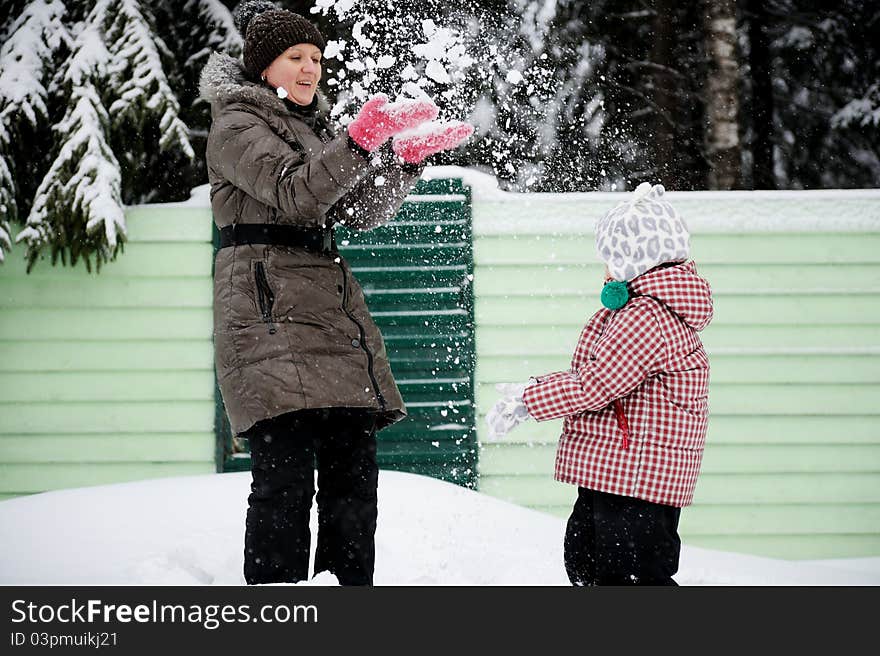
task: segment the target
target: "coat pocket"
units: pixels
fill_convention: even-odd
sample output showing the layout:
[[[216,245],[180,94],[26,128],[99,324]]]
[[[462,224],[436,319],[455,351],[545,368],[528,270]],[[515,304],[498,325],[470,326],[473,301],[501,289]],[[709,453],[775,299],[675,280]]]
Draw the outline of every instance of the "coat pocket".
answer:
[[[272,314],[275,298],[273,291],[269,284],[264,262],[260,261],[256,261],[254,267],[254,273],[258,304],[262,319],[268,326],[269,334],[275,334],[277,329],[272,318]]]

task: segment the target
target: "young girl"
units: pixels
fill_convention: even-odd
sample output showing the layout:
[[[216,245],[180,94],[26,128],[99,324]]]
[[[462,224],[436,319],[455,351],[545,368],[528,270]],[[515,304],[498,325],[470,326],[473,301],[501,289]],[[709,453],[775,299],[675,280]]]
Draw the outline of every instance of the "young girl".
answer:
[[[556,456],[555,479],[578,486],[578,497],[567,525],[564,543],[565,566],[572,585],[675,585],[680,549],[678,526],[680,509],[690,504],[699,472],[707,427],[709,363],[698,334],[712,320],[713,308],[710,288],[689,258],[689,234],[681,217],[663,197],[664,187],[641,184],[631,199],[616,206],[599,221],[596,231],[597,252],[607,266],[601,308],[582,330],[569,370],[533,377],[527,385],[498,387],[507,394],[488,414],[490,437],[497,438],[530,417],[540,421],[565,418]]]

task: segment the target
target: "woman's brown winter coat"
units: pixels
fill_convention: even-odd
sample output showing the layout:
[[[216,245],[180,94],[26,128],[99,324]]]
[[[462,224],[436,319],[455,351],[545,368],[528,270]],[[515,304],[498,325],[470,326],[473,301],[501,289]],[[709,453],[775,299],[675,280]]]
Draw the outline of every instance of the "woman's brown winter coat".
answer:
[[[376,409],[381,427],[405,417],[405,407],[391,372],[383,339],[366,306],[364,295],[347,262],[336,251],[324,254],[295,247],[250,244],[223,248],[216,255],[214,281],[214,341],[216,370],[223,399],[234,434],[244,432],[256,422],[294,410],[329,407],[352,407]],[[386,151],[382,165],[375,167],[344,133],[333,138],[296,111],[265,85],[248,81],[237,59],[215,53],[206,65],[200,81],[200,95],[211,103],[213,120],[206,153],[214,222],[221,228],[234,223],[274,223],[319,228],[341,222],[354,229],[369,229],[392,219],[419,173],[401,168]],[[380,187],[374,182],[380,174],[385,180]]]

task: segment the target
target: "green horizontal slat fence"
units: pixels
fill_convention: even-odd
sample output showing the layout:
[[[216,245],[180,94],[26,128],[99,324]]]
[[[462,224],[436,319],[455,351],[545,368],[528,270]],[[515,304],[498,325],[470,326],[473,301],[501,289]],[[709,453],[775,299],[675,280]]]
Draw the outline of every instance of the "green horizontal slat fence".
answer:
[[[692,256],[713,287],[716,317],[702,336],[711,360],[710,421],[704,465],[693,505],[682,513],[681,533],[686,544],[787,558],[880,556],[880,191],[842,192],[701,192],[669,194],[692,229]],[[474,196],[478,432],[484,436],[484,415],[497,397],[494,383],[527,380],[529,376],[566,368],[584,321],[598,309],[603,270],[593,246],[593,223],[621,197],[607,194],[521,196],[496,192]],[[480,491],[564,517],[570,512],[577,490],[552,480],[555,447],[562,422],[528,422],[499,444],[483,444],[480,457]]]
[[[717,318],[702,336],[712,362],[711,415],[705,462],[693,506],[683,513],[681,531],[687,544],[789,558],[880,556],[880,193],[870,190],[838,192],[688,192],[669,195],[691,225],[694,257],[715,291]],[[501,444],[483,445],[478,456],[475,435],[484,431],[484,414],[496,398],[493,384],[566,367],[581,326],[597,307],[601,270],[593,250],[592,222],[621,198],[612,194],[519,195],[487,191],[478,180],[472,203],[469,183],[424,180],[391,224],[362,236],[342,235],[341,247],[365,289],[407,401],[410,417],[381,434],[382,466],[410,470],[478,487],[483,492],[562,516],[570,511],[575,489],[551,480],[559,422],[524,424]],[[13,247],[0,271],[0,498],[56,488],[213,471],[224,454],[214,428],[224,420],[213,393],[210,208],[189,203],[132,207],[126,211],[129,239],[124,255],[97,274],[40,263],[26,276],[22,248]],[[233,465],[248,466],[239,453]]]
[[[27,275],[22,248],[15,245],[0,268],[0,496],[6,497],[54,489],[214,471],[213,380],[210,208],[180,204],[131,207],[126,210],[128,242],[118,261],[104,265],[100,273],[89,273],[81,264],[71,268],[41,260]]]

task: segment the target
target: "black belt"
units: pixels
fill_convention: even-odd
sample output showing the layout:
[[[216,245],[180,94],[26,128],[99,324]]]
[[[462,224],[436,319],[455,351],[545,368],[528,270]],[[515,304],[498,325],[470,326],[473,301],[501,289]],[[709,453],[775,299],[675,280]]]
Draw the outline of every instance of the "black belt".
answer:
[[[226,226],[220,229],[220,248],[249,244],[262,244],[303,248],[312,252],[327,253],[336,251],[336,245],[333,228],[306,228],[292,225],[276,224],[256,224],[240,223]]]

